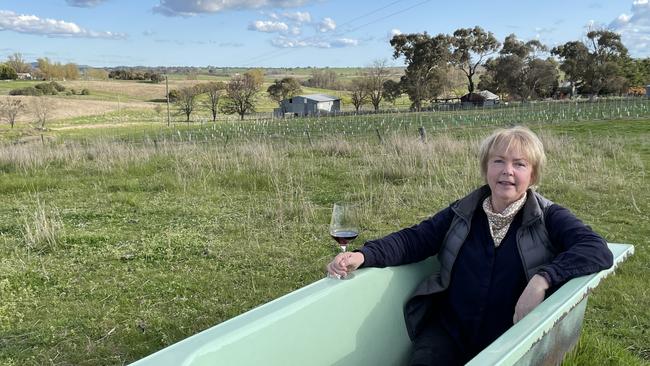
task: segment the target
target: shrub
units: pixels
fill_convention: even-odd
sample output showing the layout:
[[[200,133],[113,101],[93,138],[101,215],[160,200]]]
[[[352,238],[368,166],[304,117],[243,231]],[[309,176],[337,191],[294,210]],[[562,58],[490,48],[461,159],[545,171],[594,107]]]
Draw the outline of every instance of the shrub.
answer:
[[[35,88],[36,87],[27,87],[23,88],[15,89],[9,91],[9,95],[15,95],[34,96],[40,96],[44,95],[44,94],[43,90]]]
[[[85,88],[83,89],[82,89],[80,94],[83,95],[90,95],[90,93],[89,89]]]
[[[74,89],[69,89],[69,93],[71,94],[66,93],[66,95],[73,95],[77,94],[77,91]]]
[[[50,95],[54,95],[58,94],[58,92],[54,87],[54,86],[49,83],[40,83],[36,85],[35,84],[35,88],[40,90],[44,93],[42,94]]]
[[[65,87],[57,82],[55,81],[53,81],[49,83],[57,92],[61,92],[65,90]]]

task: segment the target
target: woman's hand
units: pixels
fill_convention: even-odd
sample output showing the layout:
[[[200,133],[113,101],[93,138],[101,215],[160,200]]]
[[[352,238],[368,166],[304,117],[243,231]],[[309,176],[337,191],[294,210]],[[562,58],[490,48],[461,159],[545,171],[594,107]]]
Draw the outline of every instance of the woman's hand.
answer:
[[[544,300],[546,290],[549,288],[549,284],[544,277],[536,274],[531,278],[523,292],[519,298],[515,307],[515,312],[513,318],[513,323],[516,323],[524,317]]]
[[[359,252],[346,252],[338,254],[327,266],[328,275],[339,278],[343,278],[363,264],[364,260],[364,255]]]

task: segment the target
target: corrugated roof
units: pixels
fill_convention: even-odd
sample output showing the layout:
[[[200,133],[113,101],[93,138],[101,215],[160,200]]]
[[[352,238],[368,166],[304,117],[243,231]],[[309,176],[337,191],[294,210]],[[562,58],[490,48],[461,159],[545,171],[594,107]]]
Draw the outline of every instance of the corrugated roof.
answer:
[[[324,94],[311,94],[309,95],[300,95],[300,97],[301,97],[319,102],[332,101],[336,100],[340,100],[341,98],[336,97]]]

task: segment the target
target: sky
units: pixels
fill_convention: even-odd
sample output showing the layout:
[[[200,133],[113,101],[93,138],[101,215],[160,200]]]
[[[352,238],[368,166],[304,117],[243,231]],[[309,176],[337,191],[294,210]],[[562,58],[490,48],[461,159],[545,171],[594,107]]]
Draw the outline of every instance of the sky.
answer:
[[[402,66],[404,61],[393,59],[389,40],[393,35],[426,32],[432,35],[440,33],[452,34],[455,29],[479,26],[492,33],[501,41],[512,32],[523,41],[537,39],[550,47],[570,41],[583,39],[589,29],[604,28],[619,32],[632,57],[650,57],[650,0],[556,0],[534,1],[525,0],[459,1],[414,0],[69,0],[0,0],[0,61],[17,52],[30,62],[44,56],[56,62],[101,67],[128,66],[313,67],[352,67],[367,66],[378,60],[387,60],[389,65]]]

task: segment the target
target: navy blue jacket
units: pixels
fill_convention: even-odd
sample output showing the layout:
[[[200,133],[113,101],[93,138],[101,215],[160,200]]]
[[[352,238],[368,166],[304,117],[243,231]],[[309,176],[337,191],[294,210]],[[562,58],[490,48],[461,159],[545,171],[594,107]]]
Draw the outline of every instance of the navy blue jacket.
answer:
[[[473,216],[470,232],[459,253],[453,268],[449,288],[443,293],[436,297],[435,317],[439,318],[466,355],[474,355],[511,327],[515,304],[527,283],[525,273],[516,246],[516,233],[521,224],[521,211],[516,216],[500,246],[495,248],[489,231],[487,218],[479,203]],[[571,278],[595,272],[612,266],[612,255],[603,239],[578,219],[569,210],[553,203],[546,211],[545,224],[550,240],[559,253],[553,260],[541,269],[550,276],[552,287],[557,287]],[[398,231],[383,238],[367,242],[359,251],[364,253],[364,267],[383,267],[417,262],[438,253],[454,216],[451,205],[418,225]]]

